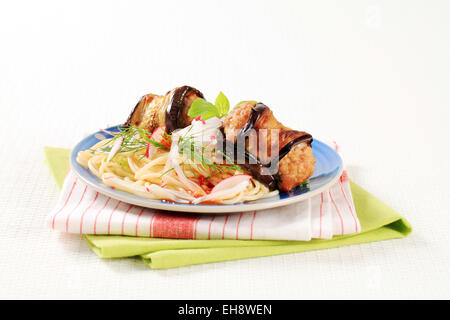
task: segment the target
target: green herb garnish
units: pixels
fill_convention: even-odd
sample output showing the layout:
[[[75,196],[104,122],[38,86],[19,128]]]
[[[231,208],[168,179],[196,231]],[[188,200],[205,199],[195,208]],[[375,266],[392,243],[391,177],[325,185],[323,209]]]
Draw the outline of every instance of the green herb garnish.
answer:
[[[242,173],[243,171],[240,166],[233,164],[225,164],[213,162],[211,159],[205,156],[208,153],[213,153],[218,152],[214,149],[209,151],[206,146],[196,145],[194,139],[194,135],[185,136],[179,138],[179,153],[188,157],[190,160],[201,164],[203,167],[208,168],[215,174],[223,173],[234,174],[235,170]],[[223,157],[228,157],[223,153],[222,153]],[[210,177],[205,177],[206,179]]]
[[[118,133],[109,133],[113,135],[113,138],[111,138],[111,142],[108,141],[107,143],[115,143],[113,142],[120,138],[123,138],[123,141],[116,155],[123,152],[137,152],[141,150],[145,150],[148,146],[149,143],[160,149],[167,150],[169,149],[159,142],[156,141],[151,138],[151,133],[142,128],[134,126],[124,128],[120,128]],[[112,148],[109,145],[104,151],[108,151]]]
[[[221,118],[227,115],[230,107],[230,104],[228,99],[221,91],[215,100],[215,104],[208,102],[201,98],[197,98],[192,104],[188,113],[188,116],[194,118],[201,116],[202,119],[205,120],[209,119],[215,116]]]
[[[304,181],[303,183],[299,184],[299,186],[297,187],[303,188],[308,186],[309,184],[309,180]]]

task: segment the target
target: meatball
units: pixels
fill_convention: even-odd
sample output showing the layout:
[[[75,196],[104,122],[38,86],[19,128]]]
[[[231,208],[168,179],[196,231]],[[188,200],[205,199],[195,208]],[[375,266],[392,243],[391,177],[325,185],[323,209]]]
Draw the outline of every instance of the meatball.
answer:
[[[278,173],[280,178],[279,188],[284,191],[289,191],[305,181],[314,173],[315,167],[315,158],[313,155],[311,147],[305,143],[302,143],[293,147],[287,155],[280,160]]]

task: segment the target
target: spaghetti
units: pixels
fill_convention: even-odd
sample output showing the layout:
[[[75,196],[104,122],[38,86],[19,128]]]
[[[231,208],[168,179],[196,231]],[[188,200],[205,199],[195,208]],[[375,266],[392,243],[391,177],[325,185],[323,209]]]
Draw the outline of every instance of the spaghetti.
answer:
[[[113,138],[100,141],[90,149],[78,153],[76,162],[87,168],[107,186],[150,199],[156,199],[183,203],[206,204],[210,203],[219,204],[230,204],[251,201],[274,195],[279,191],[270,191],[268,187],[251,176],[244,173],[240,167],[232,164],[218,164],[217,159],[205,154],[205,147],[214,147],[215,135],[221,124],[219,118],[213,118],[206,121],[197,119],[188,127],[168,135],[164,127],[156,129],[152,135],[144,130],[136,127],[131,127],[127,130],[113,133]],[[192,154],[184,152],[187,145]]]

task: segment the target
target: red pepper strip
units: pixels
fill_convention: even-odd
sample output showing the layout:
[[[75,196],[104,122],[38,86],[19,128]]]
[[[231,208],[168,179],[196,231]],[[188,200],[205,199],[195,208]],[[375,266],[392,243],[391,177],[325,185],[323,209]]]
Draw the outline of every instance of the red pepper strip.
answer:
[[[148,143],[147,145],[146,152],[145,156],[146,154],[146,158],[149,158],[149,153],[150,143]]]
[[[160,143],[165,147],[168,149],[170,149],[172,141],[171,142],[171,137],[165,134],[162,137],[162,139]]]
[[[165,142],[167,141],[162,141],[161,143],[166,149],[170,150],[171,146],[171,143]]]

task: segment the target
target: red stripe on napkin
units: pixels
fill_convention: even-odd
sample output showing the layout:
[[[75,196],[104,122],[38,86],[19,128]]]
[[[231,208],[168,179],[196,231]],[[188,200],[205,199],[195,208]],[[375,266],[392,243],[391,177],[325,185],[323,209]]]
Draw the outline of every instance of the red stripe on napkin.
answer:
[[[239,231],[239,227],[243,214],[244,213],[240,213],[240,214],[237,225],[236,232],[236,240],[238,240]]]
[[[256,216],[256,211],[254,211],[251,224],[250,239],[251,241],[253,238],[253,227]]]
[[[154,236],[153,233],[153,222],[155,218],[156,214],[157,213],[153,213],[153,214],[150,221],[149,230],[149,237],[153,237]]]
[[[136,229],[135,235],[138,236],[138,232],[139,222],[141,216],[144,210],[144,208],[142,208],[138,214],[138,216],[136,222],[136,226],[135,231]]]
[[[70,218],[73,212],[78,208],[80,204],[83,200],[86,193],[87,188],[87,184],[84,189],[83,193],[79,201],[75,207],[68,215],[66,219],[66,232],[68,232]]]
[[[344,224],[343,219],[339,210],[331,194],[331,190],[329,190],[329,192],[330,198],[338,214],[340,220],[341,226],[341,233],[343,236],[344,232]]]
[[[72,195],[74,189],[77,183],[77,179],[76,178],[73,184],[69,194],[64,204],[53,217],[52,222],[52,229],[56,228],[55,227],[55,221],[56,217],[66,206],[68,202]]]
[[[191,216],[184,216],[177,214],[167,214],[157,213],[154,218],[153,223],[153,237],[162,238],[192,239],[194,235],[194,225],[198,219]]]
[[[94,223],[94,235],[96,234],[97,220],[99,215],[105,208],[111,199],[111,198],[108,197],[106,201],[105,202],[104,206],[97,212]]]
[[[224,235],[226,226],[229,216],[227,215],[225,219],[224,224],[222,231],[222,239],[224,239]]]
[[[111,229],[111,223],[112,217],[114,213],[118,207],[120,205],[121,201],[118,201],[117,204],[111,212],[108,222],[108,235],[112,234],[110,233]]]
[[[343,180],[339,180],[339,183],[341,191],[344,197],[350,212],[353,218],[355,226],[355,232],[358,233],[358,223],[349,201],[345,192],[343,188],[342,181]],[[343,178],[344,176],[344,174],[340,177]],[[345,171],[343,172],[346,173]]]
[[[84,217],[85,215],[94,204],[96,201],[98,197],[99,193],[97,191],[95,197],[93,200],[90,205],[86,208],[81,217],[80,222],[80,234],[82,234],[83,228]]]
[[[323,195],[323,191],[321,194],[320,212],[320,225],[319,238],[323,237],[322,236],[322,224],[323,208],[323,199],[324,201]]]
[[[129,208],[128,208],[123,216],[121,228],[121,234],[124,235],[125,220],[127,215],[133,206],[134,205],[130,205]]]
[[[213,222],[215,218],[215,216],[213,216],[210,221],[208,229],[208,240],[212,239],[211,238],[211,227]]]

